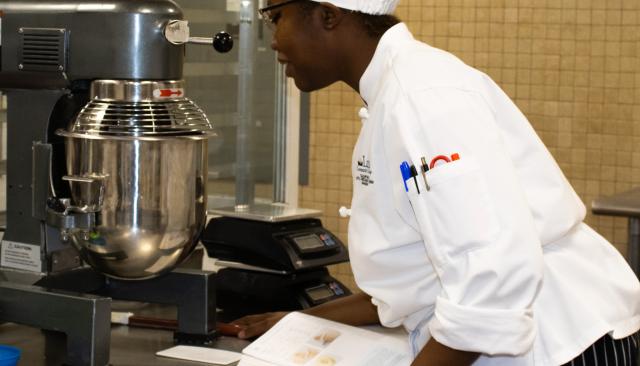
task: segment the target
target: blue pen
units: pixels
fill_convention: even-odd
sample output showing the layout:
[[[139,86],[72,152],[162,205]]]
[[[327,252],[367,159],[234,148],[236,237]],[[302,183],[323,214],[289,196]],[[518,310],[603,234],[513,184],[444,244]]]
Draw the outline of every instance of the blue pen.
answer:
[[[408,192],[408,187],[406,181],[411,178],[411,170],[409,164],[405,161],[404,160],[400,166],[400,168],[401,172],[406,192]]]

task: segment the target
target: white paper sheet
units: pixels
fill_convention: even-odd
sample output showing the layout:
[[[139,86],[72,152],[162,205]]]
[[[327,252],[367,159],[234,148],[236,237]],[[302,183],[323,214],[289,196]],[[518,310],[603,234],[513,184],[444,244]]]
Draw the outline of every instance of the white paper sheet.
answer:
[[[372,331],[358,328],[295,312],[288,315],[267,332],[243,350],[244,354],[258,359],[272,365],[289,366],[408,366],[412,359],[408,342],[406,336],[380,334]],[[256,363],[252,360],[243,358],[242,366],[263,366],[265,363]]]
[[[173,358],[220,365],[226,365],[238,361],[243,356],[239,353],[211,348],[179,345],[156,353],[157,356]]]

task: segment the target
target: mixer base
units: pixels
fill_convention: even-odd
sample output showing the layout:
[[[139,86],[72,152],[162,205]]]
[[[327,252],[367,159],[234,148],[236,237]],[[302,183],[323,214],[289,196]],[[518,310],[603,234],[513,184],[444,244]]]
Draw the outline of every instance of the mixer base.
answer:
[[[178,328],[174,335],[174,342],[180,344],[205,344],[210,342],[219,334],[215,331],[216,317],[216,302],[214,282],[214,273],[188,268],[179,268],[169,273],[153,279],[138,281],[127,281],[110,279],[92,269],[87,267],[44,277],[35,284],[39,286],[58,291],[72,291],[81,296],[88,294],[98,295],[106,299],[123,300],[171,305],[175,305],[177,309]],[[48,303],[48,299],[43,299],[33,303]],[[75,313],[69,312],[70,319],[75,318]],[[46,292],[40,296],[47,296]]]

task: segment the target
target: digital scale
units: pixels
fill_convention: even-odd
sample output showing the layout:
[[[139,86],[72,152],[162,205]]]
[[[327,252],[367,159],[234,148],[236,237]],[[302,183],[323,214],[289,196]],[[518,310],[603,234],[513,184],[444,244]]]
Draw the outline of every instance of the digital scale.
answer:
[[[224,267],[216,273],[216,289],[217,307],[222,310],[221,316],[228,321],[249,314],[276,311],[288,311],[309,308],[352,293],[344,285],[330,275],[325,266],[348,262],[348,253],[344,244],[334,235],[323,227],[319,219],[320,211],[315,210],[292,208],[282,205],[252,205],[243,209],[227,208],[209,212],[218,216],[211,219],[201,237],[201,241],[210,257],[218,259],[216,264]]]

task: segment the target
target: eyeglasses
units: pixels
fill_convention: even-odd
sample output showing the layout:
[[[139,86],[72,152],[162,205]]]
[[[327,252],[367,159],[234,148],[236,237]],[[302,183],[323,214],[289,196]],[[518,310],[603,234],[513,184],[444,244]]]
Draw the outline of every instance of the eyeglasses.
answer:
[[[261,17],[267,26],[269,28],[273,31],[275,28],[278,18],[274,17],[273,10],[293,3],[297,2],[302,0],[286,0],[279,3],[267,6],[260,9],[258,11]],[[279,14],[274,14],[276,16]]]

